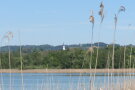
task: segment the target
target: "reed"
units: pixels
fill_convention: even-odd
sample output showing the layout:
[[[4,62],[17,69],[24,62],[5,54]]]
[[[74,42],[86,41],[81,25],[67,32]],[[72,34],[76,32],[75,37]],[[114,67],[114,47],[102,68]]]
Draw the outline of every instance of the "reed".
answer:
[[[24,90],[24,85],[23,72],[23,58],[22,60],[23,56],[22,58],[22,52],[21,39],[20,32],[17,34],[19,34],[19,38],[20,48],[20,53],[19,51],[20,55],[20,61],[21,67],[20,65],[21,71],[21,78],[22,88],[20,89]]]
[[[100,7],[100,9],[99,14],[101,18],[99,31],[98,36],[98,44],[96,54],[95,67],[95,71],[94,75],[93,84],[95,81],[95,77],[97,66],[98,59],[99,55],[99,48],[100,36],[100,32],[101,26],[103,22],[104,18],[104,6],[103,2],[101,2]]]
[[[118,16],[120,13],[121,12],[125,12],[125,7],[123,6],[121,6],[120,9],[119,8],[117,15],[116,13],[114,19],[115,27],[113,35],[113,46],[112,59],[112,68],[114,71],[114,62],[115,56],[114,58],[115,54],[115,48],[116,36],[117,24],[118,20]],[[112,79],[113,81],[113,78],[111,78]],[[112,73],[111,76],[112,77]]]
[[[92,28],[91,41],[91,48],[93,51],[93,35],[94,31],[93,33],[95,19],[94,20],[93,9],[91,12],[90,21],[92,24]],[[90,63],[90,68],[91,70],[91,65],[93,57],[91,56],[93,56],[93,52],[91,52]]]
[[[92,9],[91,14],[90,19],[89,17],[91,24],[92,22],[92,28],[91,41],[91,47],[90,48],[92,49],[90,59],[90,64],[89,62],[90,69],[93,67],[91,67],[93,56],[93,32],[95,19],[94,18],[93,11]],[[90,79],[90,83],[91,81],[90,86],[90,90],[92,90],[93,86],[92,84],[92,80]],[[91,78],[91,74],[90,77]]]
[[[1,53],[0,54],[0,69],[2,70],[3,69],[2,64],[2,51],[1,50],[3,38],[1,40],[0,49]],[[0,73],[1,81],[1,90],[4,90],[3,84],[4,86],[3,81],[3,75],[4,74]]]
[[[13,33],[11,32],[7,32],[5,36],[2,38],[7,40],[8,50],[8,54],[9,64],[10,76],[10,85],[9,86],[10,90],[12,90],[12,82],[11,69],[11,53],[10,48],[9,44],[10,46],[10,41],[13,37]]]

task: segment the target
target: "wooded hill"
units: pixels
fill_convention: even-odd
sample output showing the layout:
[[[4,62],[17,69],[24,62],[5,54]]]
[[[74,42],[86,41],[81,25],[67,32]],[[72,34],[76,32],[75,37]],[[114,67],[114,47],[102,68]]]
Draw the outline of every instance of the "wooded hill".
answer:
[[[66,45],[67,49],[63,51],[62,49],[62,45],[56,46],[45,45],[35,46],[34,45],[28,46],[22,46],[22,51],[23,69],[43,69],[47,68],[56,69],[68,69],[72,68],[78,69],[85,68],[90,68],[90,64],[92,68],[95,68],[95,63],[97,55],[97,43],[93,45],[95,47],[91,48],[89,47],[92,45],[88,44],[76,45]],[[125,46],[116,45],[115,49],[114,66],[116,68],[124,68],[124,49],[125,51],[125,58],[126,68],[133,68],[135,63],[135,47],[131,45],[126,46],[126,49]],[[111,68],[112,66],[112,45],[104,44],[106,43],[100,43],[99,53],[98,60],[97,68]],[[20,69],[20,55],[19,46],[10,46],[11,50],[11,68],[14,69]],[[2,52],[0,52],[1,68],[6,69],[10,68],[9,67],[9,56],[8,47],[6,46],[1,48]],[[91,60],[91,53],[93,53],[92,58]]]

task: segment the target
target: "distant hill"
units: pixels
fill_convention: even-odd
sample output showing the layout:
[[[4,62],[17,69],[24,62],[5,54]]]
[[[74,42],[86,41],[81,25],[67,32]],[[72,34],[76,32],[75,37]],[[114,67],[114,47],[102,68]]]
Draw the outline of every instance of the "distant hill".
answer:
[[[22,47],[22,51],[25,52],[31,52],[35,50],[43,51],[54,50],[62,50],[63,46],[63,45],[54,46],[50,45],[46,45],[48,44],[44,45],[23,45]],[[73,44],[71,45],[65,45],[66,49],[75,48],[79,48],[86,49],[90,47],[92,45],[90,44]],[[20,47],[21,46],[10,46],[10,50],[13,51],[19,51]],[[2,47],[1,47],[0,51],[4,52],[8,51],[8,47],[6,46]],[[99,43],[99,47],[106,47],[108,44],[101,42]],[[98,43],[94,43],[93,46],[98,46]]]

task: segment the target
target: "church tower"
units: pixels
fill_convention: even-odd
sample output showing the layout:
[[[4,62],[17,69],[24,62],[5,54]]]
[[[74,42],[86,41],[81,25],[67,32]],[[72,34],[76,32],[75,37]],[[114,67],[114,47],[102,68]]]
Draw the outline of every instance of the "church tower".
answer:
[[[63,51],[67,50],[66,49],[64,43],[63,44]]]

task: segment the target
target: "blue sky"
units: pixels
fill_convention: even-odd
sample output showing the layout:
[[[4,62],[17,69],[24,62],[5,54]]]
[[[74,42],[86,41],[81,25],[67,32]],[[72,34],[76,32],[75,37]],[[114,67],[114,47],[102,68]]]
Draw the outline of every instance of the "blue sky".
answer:
[[[18,33],[20,30],[21,38],[21,43],[24,45],[37,45],[44,44],[59,45],[63,43],[68,44],[90,43],[91,33],[91,23],[89,22],[90,10],[94,10],[95,21],[94,34],[94,42],[98,42],[98,35],[99,29],[101,30],[101,34],[100,41],[107,43],[112,43],[113,39],[114,21],[114,14],[118,12],[119,7],[122,5],[126,7],[126,12],[120,14],[118,20],[118,24],[116,38],[116,43],[125,44],[135,44],[135,39],[134,41],[135,35],[135,18],[134,5],[135,1],[133,0],[102,0],[105,6],[105,18],[103,23],[101,27],[100,26],[100,16],[98,15],[99,7],[101,0],[1,0],[0,3],[0,37],[3,37],[6,32],[11,31],[14,33],[14,37],[12,41],[11,42],[12,45],[17,45],[19,44]],[[130,23],[131,27],[127,28]]]

